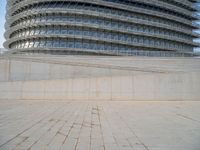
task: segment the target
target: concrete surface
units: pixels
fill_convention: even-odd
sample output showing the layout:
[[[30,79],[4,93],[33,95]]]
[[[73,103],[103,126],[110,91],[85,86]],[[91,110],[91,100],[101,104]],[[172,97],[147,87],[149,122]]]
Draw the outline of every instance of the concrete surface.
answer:
[[[118,57],[72,56],[58,56],[32,57],[6,57],[0,59],[0,99],[35,100],[117,100],[167,100],[193,100],[200,101],[200,59],[196,58],[168,58],[122,57]]]
[[[0,150],[200,150],[200,59],[178,58],[162,58],[118,57],[82,57],[78,56],[32,57],[0,57]]]
[[[83,150],[200,150],[200,101],[181,101],[171,102],[167,101],[163,102],[153,101],[149,102],[133,101],[114,101],[106,101],[102,102],[98,101],[93,102],[91,101],[80,102],[68,101],[16,101],[0,100],[0,150]]]

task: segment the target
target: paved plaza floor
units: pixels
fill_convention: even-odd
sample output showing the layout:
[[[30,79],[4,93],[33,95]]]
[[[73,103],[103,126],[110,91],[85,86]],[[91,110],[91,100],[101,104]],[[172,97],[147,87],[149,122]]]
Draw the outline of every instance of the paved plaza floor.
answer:
[[[169,101],[159,102],[153,101],[149,102],[145,101],[98,101],[94,102],[88,101],[84,102],[64,101],[6,101],[1,100],[0,103],[0,150],[56,150],[200,150],[200,102],[196,101]]]

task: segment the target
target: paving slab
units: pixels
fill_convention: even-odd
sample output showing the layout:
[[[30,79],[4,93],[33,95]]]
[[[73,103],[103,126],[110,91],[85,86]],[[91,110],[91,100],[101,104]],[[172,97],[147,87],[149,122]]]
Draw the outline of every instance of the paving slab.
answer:
[[[83,101],[38,101],[28,100],[24,101],[14,100],[0,100],[0,150],[73,150],[200,150],[200,101]]]

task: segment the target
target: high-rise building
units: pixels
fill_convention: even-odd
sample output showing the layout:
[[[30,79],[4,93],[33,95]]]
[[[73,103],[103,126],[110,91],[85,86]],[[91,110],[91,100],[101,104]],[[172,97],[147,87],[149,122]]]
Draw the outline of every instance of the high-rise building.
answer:
[[[6,34],[5,32],[6,41],[4,45],[6,49],[13,53],[37,53],[60,54],[82,54],[115,55],[131,55],[154,56],[184,56],[191,55],[194,48],[199,46],[199,44],[192,41],[200,36],[193,31],[199,28],[199,25],[195,22],[199,17],[197,13],[198,8],[196,4],[199,0],[7,0],[7,11]]]

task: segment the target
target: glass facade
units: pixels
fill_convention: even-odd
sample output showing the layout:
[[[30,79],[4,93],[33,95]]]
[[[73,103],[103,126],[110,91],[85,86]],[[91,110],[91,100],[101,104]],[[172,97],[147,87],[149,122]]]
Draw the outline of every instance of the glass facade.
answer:
[[[194,34],[193,30],[199,28],[191,23],[196,19],[193,14],[197,11],[188,3],[194,4],[194,2],[185,3],[187,4],[173,3],[172,1],[158,0],[157,5],[154,5],[153,0],[146,2],[134,0],[130,1],[126,0],[122,1],[116,0],[100,0],[86,1],[82,0],[76,1],[67,1],[53,0],[51,1],[43,0],[36,2],[29,0],[8,0],[8,7],[6,29],[5,36],[7,40],[3,45],[12,52],[18,53],[35,53],[42,52],[49,53],[72,54],[80,52],[80,54],[87,53],[99,54],[120,55],[175,56],[183,56],[193,51],[193,48],[199,46],[198,44],[193,42],[193,39],[198,37],[198,35]],[[177,10],[171,9],[177,6]]]

